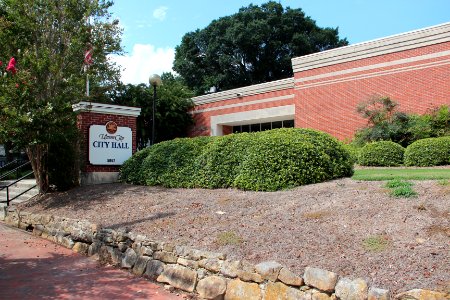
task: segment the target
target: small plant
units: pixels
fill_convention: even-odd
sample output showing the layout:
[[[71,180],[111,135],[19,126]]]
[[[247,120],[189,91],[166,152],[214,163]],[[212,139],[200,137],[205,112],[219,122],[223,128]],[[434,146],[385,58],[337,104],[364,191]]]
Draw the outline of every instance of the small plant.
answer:
[[[376,236],[372,236],[367,238],[363,240],[363,246],[367,251],[378,252],[384,251],[390,245],[390,241],[387,236],[382,235],[378,235]]]
[[[408,187],[414,186],[413,185],[413,183],[406,181],[398,179],[393,179],[388,181],[385,186],[388,188]]]
[[[413,207],[415,208],[419,211],[426,211],[427,209],[424,203],[420,203],[419,205]]]
[[[394,188],[390,193],[391,196],[401,198],[399,197],[406,198],[417,197],[417,192],[413,190],[411,186],[399,186],[401,187]]]
[[[217,237],[216,241],[219,245],[223,246],[228,245],[238,245],[242,243],[243,241],[242,237],[241,237],[232,231],[227,231],[220,233]]]
[[[401,197],[405,198],[416,197],[418,193],[414,191],[412,187],[414,184],[411,182],[398,179],[392,179],[394,180],[389,180],[385,185],[386,187],[391,189],[390,194],[391,196],[396,197]]]
[[[329,211],[317,211],[313,212],[303,213],[302,217],[303,216],[306,219],[311,219],[309,220],[316,219],[314,220],[320,219],[327,216],[331,214]]]
[[[439,185],[446,186],[450,186],[450,180],[442,179],[443,180],[439,180],[438,183]]]

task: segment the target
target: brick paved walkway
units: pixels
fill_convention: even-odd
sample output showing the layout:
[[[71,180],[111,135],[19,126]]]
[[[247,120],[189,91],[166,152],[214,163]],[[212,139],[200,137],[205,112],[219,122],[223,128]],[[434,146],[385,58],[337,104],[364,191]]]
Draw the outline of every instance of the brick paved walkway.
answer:
[[[17,229],[7,227],[0,221],[0,299],[116,299],[126,299],[179,300],[184,298],[165,291],[162,287],[118,269],[98,266],[97,261],[80,255],[60,246]]]

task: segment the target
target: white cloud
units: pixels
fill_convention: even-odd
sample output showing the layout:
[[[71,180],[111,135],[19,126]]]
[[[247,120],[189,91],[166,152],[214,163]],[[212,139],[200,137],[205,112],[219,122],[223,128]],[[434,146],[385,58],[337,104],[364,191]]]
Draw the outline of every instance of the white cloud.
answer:
[[[165,20],[168,8],[169,7],[162,6],[160,7],[159,7],[153,11],[153,17],[161,21]]]
[[[123,69],[121,73],[121,81],[125,84],[133,84],[148,83],[148,79],[151,74],[161,74],[164,72],[172,72],[172,67],[175,54],[175,50],[172,48],[155,48],[155,46],[147,44],[134,44],[131,55],[119,56],[115,55],[110,58],[119,65]]]

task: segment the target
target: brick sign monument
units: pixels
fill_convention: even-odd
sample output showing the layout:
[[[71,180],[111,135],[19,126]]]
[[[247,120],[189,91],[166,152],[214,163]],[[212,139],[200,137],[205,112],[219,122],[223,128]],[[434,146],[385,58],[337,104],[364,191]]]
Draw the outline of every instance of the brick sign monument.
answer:
[[[84,138],[80,146],[81,158],[81,185],[85,185],[103,183],[110,183],[118,180],[119,168],[136,150],[136,119],[140,114],[141,110],[140,108],[98,103],[84,102],[80,102],[72,106],[75,113],[77,113],[77,126]]]

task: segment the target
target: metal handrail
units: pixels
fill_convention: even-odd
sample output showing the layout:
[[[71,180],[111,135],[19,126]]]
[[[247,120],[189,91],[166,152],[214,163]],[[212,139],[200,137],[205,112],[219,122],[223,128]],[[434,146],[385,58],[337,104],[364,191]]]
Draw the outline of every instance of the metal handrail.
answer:
[[[6,201],[0,201],[0,203],[6,203],[7,206],[9,206],[9,203],[19,197],[37,186],[38,185],[35,185],[26,190],[21,193],[10,199],[9,196],[9,189],[11,186],[16,184],[22,180],[34,173],[32,171],[30,172],[18,179],[4,186],[0,186],[0,191],[6,189]]]
[[[4,169],[10,166],[11,165],[12,165],[22,160],[17,159],[14,159],[14,160],[8,163],[7,163],[4,165],[0,167],[0,171],[1,173],[2,169]]]
[[[26,162],[19,166],[11,170],[0,176],[0,180],[2,180],[10,175],[14,173],[18,174],[18,173],[21,168],[31,164],[29,161],[27,162]]]

